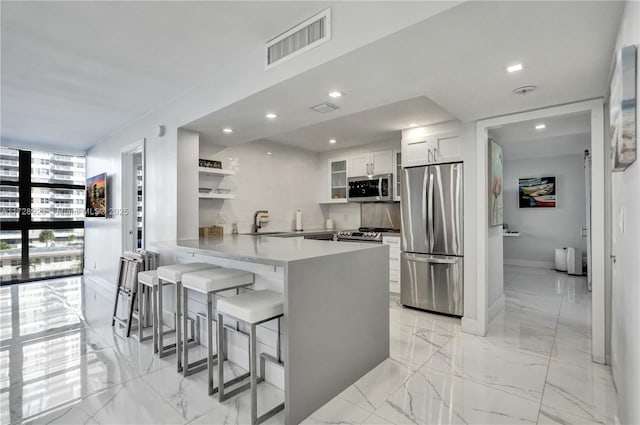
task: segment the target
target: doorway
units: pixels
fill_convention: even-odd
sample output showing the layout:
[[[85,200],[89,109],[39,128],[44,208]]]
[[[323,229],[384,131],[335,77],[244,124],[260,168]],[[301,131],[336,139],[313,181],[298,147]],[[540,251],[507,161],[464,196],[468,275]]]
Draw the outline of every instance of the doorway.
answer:
[[[123,251],[131,251],[145,248],[145,172],[144,139],[122,155],[123,173],[122,198],[123,214],[122,222],[123,242]]]
[[[591,224],[590,231],[592,291],[591,326],[591,357],[594,362],[605,363],[605,254],[604,243],[605,239],[604,170],[604,128],[602,100],[592,100],[479,121],[476,129],[478,213],[477,222],[478,262],[478,294],[477,298],[478,322],[475,326],[486,333],[489,321],[504,307],[504,295],[493,301],[490,296],[496,285],[502,285],[501,275],[497,281],[490,275],[497,270],[503,271],[503,257],[502,250],[498,253],[488,249],[494,242],[502,245],[502,229],[496,230],[488,225],[489,192],[488,188],[489,164],[489,151],[487,142],[490,130],[526,121],[542,121],[561,116],[589,114],[589,134],[588,147],[592,164],[590,176],[591,190]]]

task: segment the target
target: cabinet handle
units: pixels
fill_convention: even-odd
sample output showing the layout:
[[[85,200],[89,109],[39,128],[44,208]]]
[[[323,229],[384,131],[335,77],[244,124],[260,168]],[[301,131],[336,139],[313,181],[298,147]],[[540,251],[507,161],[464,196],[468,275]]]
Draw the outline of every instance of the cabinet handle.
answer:
[[[433,160],[434,162],[438,161],[437,155],[438,157],[439,155],[439,153],[437,148],[433,148]]]
[[[432,149],[428,149],[428,163],[433,162],[432,155]]]

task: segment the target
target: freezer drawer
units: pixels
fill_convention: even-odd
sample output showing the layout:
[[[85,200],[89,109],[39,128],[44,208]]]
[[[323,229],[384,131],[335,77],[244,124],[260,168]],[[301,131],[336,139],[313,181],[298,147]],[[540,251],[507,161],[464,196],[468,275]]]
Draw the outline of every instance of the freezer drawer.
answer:
[[[459,316],[463,316],[463,257],[457,257],[406,253],[401,254],[401,304],[408,306],[436,312]]]

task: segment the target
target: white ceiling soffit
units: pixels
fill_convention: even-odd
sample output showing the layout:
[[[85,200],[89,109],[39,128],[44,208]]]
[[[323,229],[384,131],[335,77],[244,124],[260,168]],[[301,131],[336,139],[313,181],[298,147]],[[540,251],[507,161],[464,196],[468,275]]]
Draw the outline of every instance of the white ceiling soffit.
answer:
[[[206,91],[213,93],[210,110],[218,109],[220,99],[235,99],[245,90],[259,90],[435,14],[455,6],[459,2],[321,2],[225,1],[187,2],[176,1],[110,2],[41,1],[27,2],[2,1],[1,6],[1,73],[2,139],[49,144],[86,149],[108,134],[174,99],[185,99],[184,104],[207,108],[207,102],[190,101],[193,92],[206,82]],[[328,7],[332,9],[333,40],[267,72],[264,68],[264,45],[268,40]],[[240,73],[248,83],[242,89],[230,83]]]
[[[418,97],[330,120],[324,121],[313,125],[271,137],[268,140],[318,152],[347,148],[365,144],[396,140],[399,144],[401,137],[401,130],[409,127],[410,122],[417,125],[428,125],[453,120],[453,116],[425,97]],[[336,139],[336,144],[329,144],[329,139]]]
[[[506,160],[558,156],[574,154],[580,155],[590,147],[590,113],[581,113],[547,118],[542,120],[529,120],[490,129],[489,136],[495,139],[503,148],[504,156]],[[536,129],[535,126],[545,124],[545,129]]]
[[[544,157],[555,157],[567,155],[582,155],[586,149],[589,149],[590,143],[590,133],[583,133],[581,134],[574,134],[530,140],[523,143],[501,143],[505,160],[526,159]]]
[[[222,145],[231,145],[265,138],[279,140],[275,136],[316,124],[407,99],[425,96],[459,119],[468,121],[603,96],[606,90],[609,67],[623,3],[607,1],[596,2],[516,1],[477,2],[465,3],[317,67],[188,124],[188,128],[202,132],[206,141]],[[314,113],[308,107],[328,100],[339,106],[340,110],[325,114]],[[538,85],[538,90],[525,96],[512,95],[513,88],[529,84]],[[510,74],[504,68],[514,63],[523,63],[523,71]],[[328,98],[327,93],[332,90],[344,91],[345,95],[337,99]],[[263,119],[266,112],[279,113],[278,119],[270,121]],[[223,135],[220,130],[227,126],[234,127],[233,135]],[[298,144],[314,149],[313,142],[302,139]]]
[[[517,143],[531,140],[575,134],[580,134],[589,133],[591,122],[589,113],[580,113],[578,114],[564,115],[551,117],[539,120],[529,120],[490,129],[489,135],[501,143]],[[544,125],[545,129],[535,129],[539,125]]]

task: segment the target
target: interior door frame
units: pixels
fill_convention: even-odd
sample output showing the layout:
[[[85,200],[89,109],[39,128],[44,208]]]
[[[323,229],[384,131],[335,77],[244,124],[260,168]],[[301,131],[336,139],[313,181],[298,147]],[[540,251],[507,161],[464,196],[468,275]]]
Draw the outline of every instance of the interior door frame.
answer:
[[[146,139],[144,138],[126,146],[121,150],[122,158],[122,180],[121,201],[122,209],[128,209],[127,213],[122,215],[121,225],[122,237],[122,251],[130,250],[131,248],[128,242],[130,237],[129,229],[135,227],[137,223],[137,202],[133,201],[134,197],[134,193],[133,184],[136,179],[136,175],[133,171],[133,156],[137,154],[142,154],[143,178],[142,196],[143,198],[143,209],[142,232],[143,236],[142,247],[144,250],[146,243],[146,221],[143,217],[146,212],[146,162],[145,157]]]
[[[485,335],[490,318],[489,311],[496,311],[495,306],[488,306],[488,275],[490,256],[488,249],[488,142],[488,129],[524,121],[543,119],[559,115],[589,112],[591,119],[591,138],[590,149],[592,157],[591,179],[592,183],[591,210],[592,283],[592,360],[597,363],[606,364],[606,320],[605,265],[607,260],[605,249],[605,161],[604,104],[602,98],[589,100],[508,115],[477,121],[476,126],[476,173],[477,213],[476,217],[477,245],[477,319],[466,319],[467,326],[477,334]],[[465,327],[465,319],[463,318],[463,331]]]

